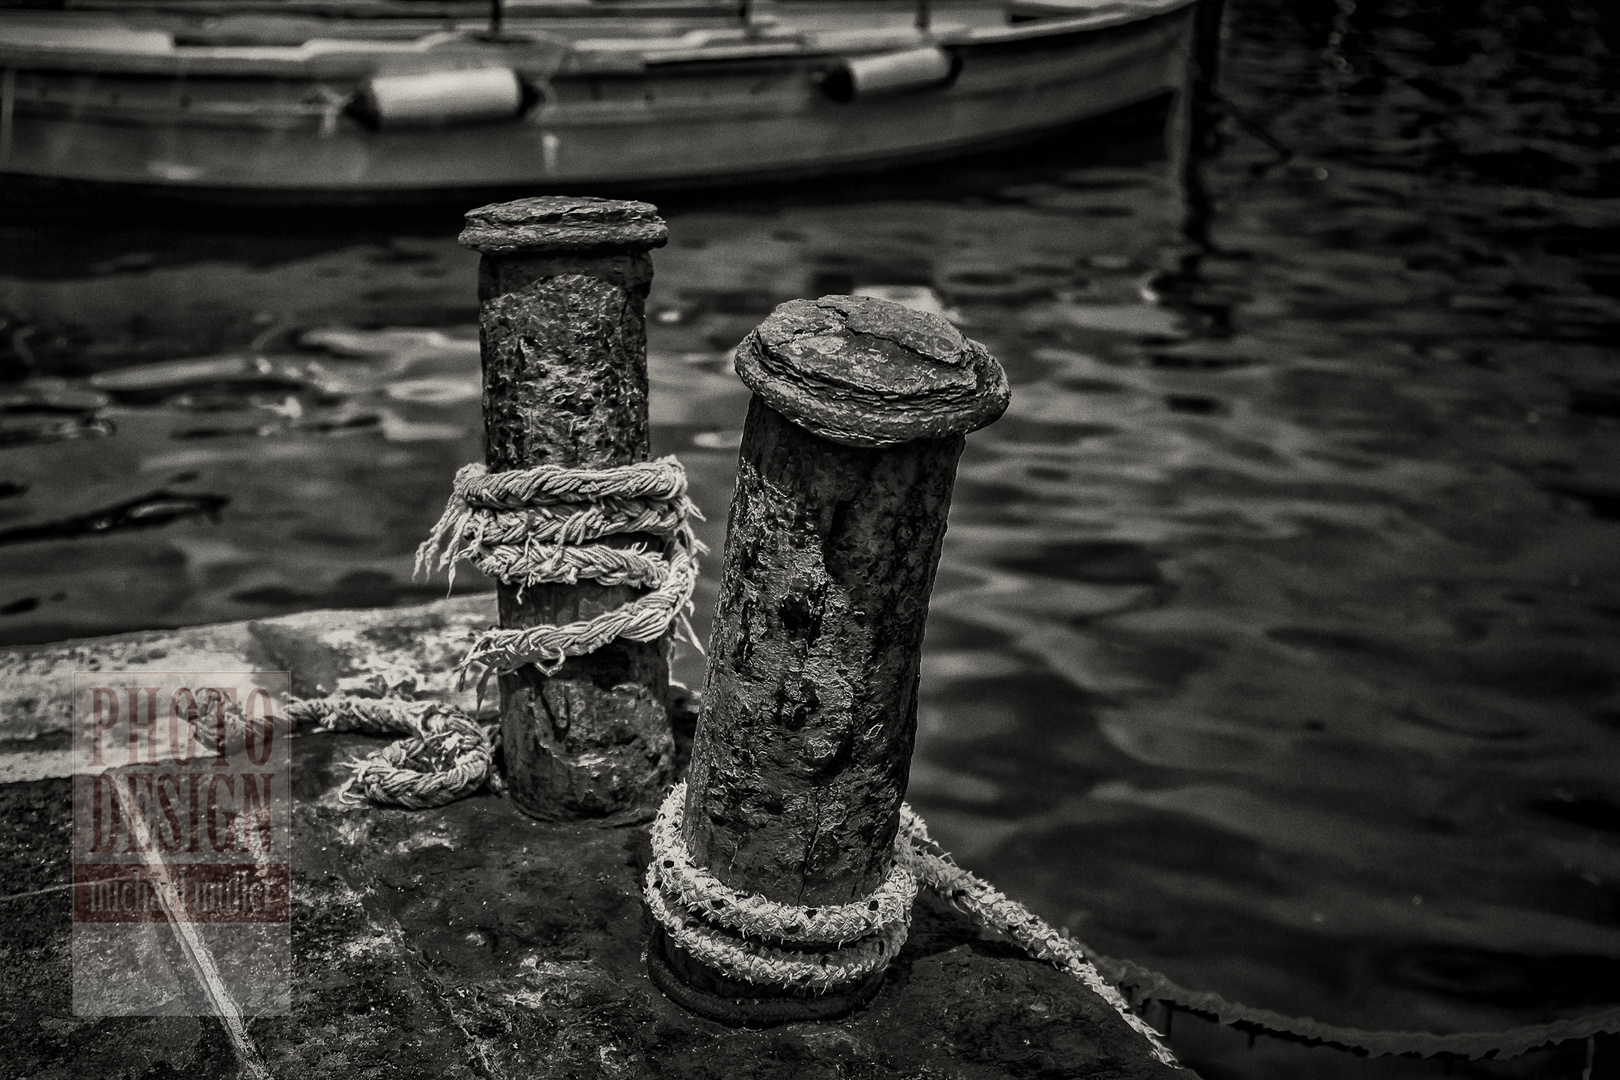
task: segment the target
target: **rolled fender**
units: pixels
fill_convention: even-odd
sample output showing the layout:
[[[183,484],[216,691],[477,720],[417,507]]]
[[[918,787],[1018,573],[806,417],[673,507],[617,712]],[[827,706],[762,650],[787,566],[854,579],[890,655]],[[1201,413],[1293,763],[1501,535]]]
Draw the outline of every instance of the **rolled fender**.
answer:
[[[517,74],[506,66],[375,76],[368,80],[358,93],[353,108],[357,116],[369,126],[384,128],[438,127],[513,119],[521,115],[526,105],[523,85]]]
[[[921,47],[902,51],[842,58],[823,71],[820,84],[823,92],[835,101],[847,102],[862,98],[926,89],[946,85],[954,80],[960,69],[961,61],[956,55],[938,47]]]

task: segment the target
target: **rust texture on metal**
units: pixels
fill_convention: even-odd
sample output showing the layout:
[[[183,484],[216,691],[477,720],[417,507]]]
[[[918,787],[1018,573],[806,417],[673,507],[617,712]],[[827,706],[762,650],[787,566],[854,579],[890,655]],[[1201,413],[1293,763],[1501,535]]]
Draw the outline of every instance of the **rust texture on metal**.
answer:
[[[605,469],[648,459],[645,302],[653,272],[649,250],[664,243],[667,232],[654,207],[644,203],[544,196],[470,211],[461,242],[483,254],[479,276],[487,465],[492,472],[543,465]],[[511,795],[523,809],[542,818],[631,820],[649,816],[672,773],[673,748],[668,717],[668,666],[664,642],[638,643],[620,639],[593,653],[571,658],[550,677],[530,666],[500,677],[503,753]],[[584,581],[576,585],[497,586],[499,620],[505,629],[589,619],[627,603],[639,590]],[[650,537],[631,535],[603,540],[621,546],[652,542]]]
[[[794,905],[847,903],[869,895],[889,871],[913,745],[920,648],[964,434],[996,419],[1009,403],[1007,380],[993,356],[941,318],[874,299],[832,296],[783,304],[737,349],[737,370],[755,393],[746,423],[728,526],[720,591],[684,810],[683,838],[694,859],[728,886]],[[713,996],[735,996],[740,989],[665,942],[664,957],[681,978]]]

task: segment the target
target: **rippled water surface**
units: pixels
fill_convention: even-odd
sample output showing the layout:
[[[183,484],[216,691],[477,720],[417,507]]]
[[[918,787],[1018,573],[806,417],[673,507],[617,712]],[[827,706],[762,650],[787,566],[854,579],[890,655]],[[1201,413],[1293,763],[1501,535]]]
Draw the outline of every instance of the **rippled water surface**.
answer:
[[[718,552],[746,395],[730,370],[729,349],[781,299],[856,290],[939,304],[1002,359],[1016,391],[1007,417],[969,440],[932,609],[911,798],[961,860],[1099,949],[1253,1005],[1369,1028],[1477,1030],[1536,1023],[1620,1002],[1620,225],[1614,18],[1597,2],[1552,5],[1232,1],[1217,142],[1191,168],[1152,108],[1018,152],[871,181],[663,202],[673,239],[658,256],[649,324],[656,450],[685,459]],[[377,220],[26,223],[6,228],[0,293],[0,641],[20,642],[330,607],[419,602],[443,589],[409,579],[410,552],[439,512],[455,467],[480,454],[474,258],[455,246],[453,216]],[[1175,1042],[1209,1077],[1440,1075],[1433,1063],[1372,1061],[1240,1036],[1182,1015]],[[1489,1075],[1580,1075],[1584,1046],[1488,1069]],[[705,633],[717,565],[698,596]]]

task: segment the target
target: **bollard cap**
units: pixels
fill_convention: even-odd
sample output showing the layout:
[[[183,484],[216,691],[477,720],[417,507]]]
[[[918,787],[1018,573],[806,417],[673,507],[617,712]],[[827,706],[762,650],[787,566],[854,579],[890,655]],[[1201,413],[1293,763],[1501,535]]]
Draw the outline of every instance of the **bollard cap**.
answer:
[[[485,255],[539,254],[589,251],[618,248],[639,251],[662,246],[667,242],[668,229],[652,204],[637,201],[565,196],[543,196],[487,205],[471,210],[465,216],[466,225],[458,242]]]
[[[857,448],[877,448],[923,439],[965,434],[993,422],[1007,409],[1011,391],[1003,368],[981,344],[968,339],[942,317],[874,298],[833,295],[814,300],[795,300],[782,304],[736,348],[735,365],[741,379],[770,406],[801,427],[830,441]]]

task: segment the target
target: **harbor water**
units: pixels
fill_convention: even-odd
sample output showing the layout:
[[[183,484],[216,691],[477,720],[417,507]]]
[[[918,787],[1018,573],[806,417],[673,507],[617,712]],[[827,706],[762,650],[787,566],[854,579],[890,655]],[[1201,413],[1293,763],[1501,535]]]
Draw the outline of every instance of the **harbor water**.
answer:
[[[956,858],[1097,950],[1252,1006],[1364,1029],[1494,1031],[1620,1006],[1620,151],[1620,20],[1601,3],[1449,5],[1437,0],[1230,0],[1213,133],[1161,102],[1012,151],[867,178],[741,192],[654,195],[670,227],[647,309],[655,452],[681,455],[719,553],[747,393],[731,370],[731,348],[783,299],[860,291],[945,311],[1004,364],[1015,391],[1006,417],[968,440],[931,610],[909,799]],[[383,214],[164,213],[105,205],[7,209],[0,252],[0,644],[15,644],[317,609],[418,603],[446,593],[409,569],[461,463],[482,457],[474,256],[456,246],[456,206]],[[1208,1078],[1440,1076],[1440,1064],[1302,1047],[1177,1015],[1175,1047]],[[1581,1076],[1585,1043],[1507,1063],[1456,1064],[1455,1075]],[[697,628],[706,637],[719,554],[699,586]],[[1595,1076],[1620,1074],[1620,1044],[1598,1041]],[[700,685],[703,657],[687,651],[675,663],[684,682]]]

